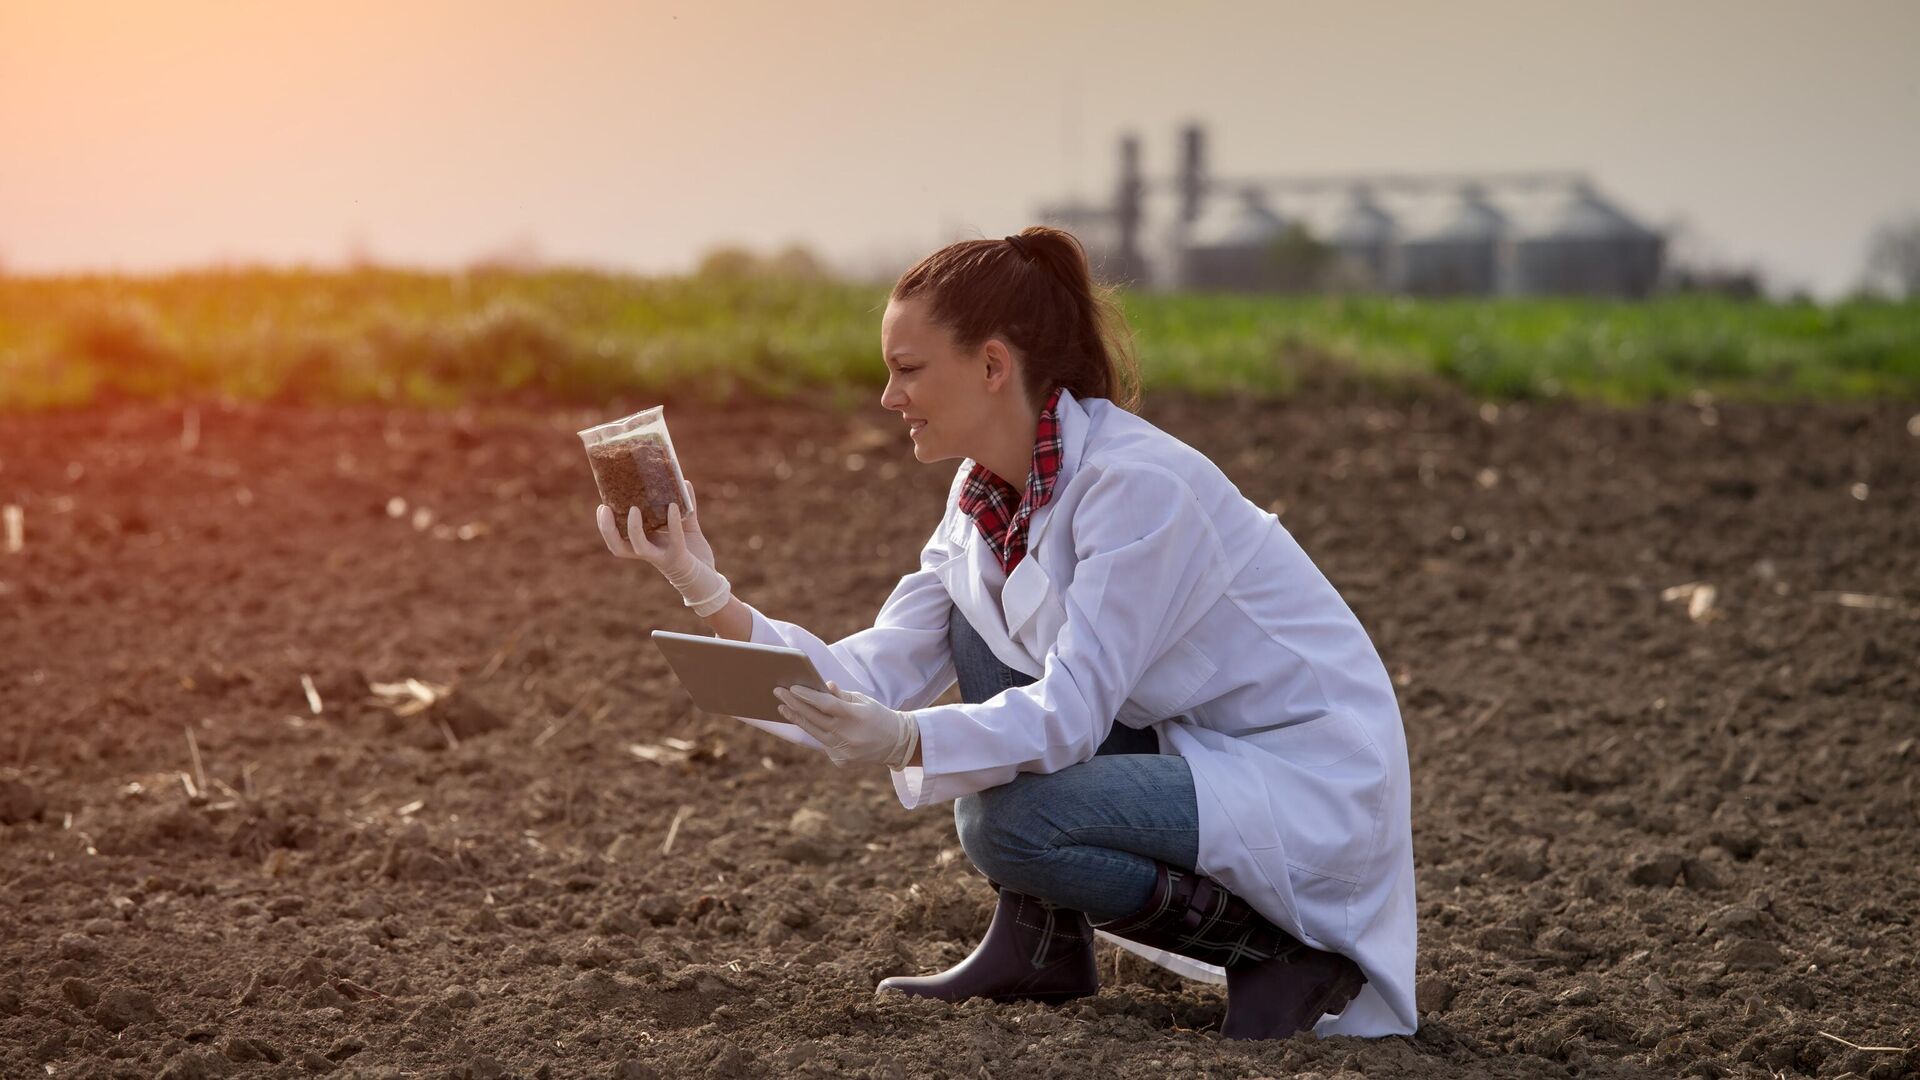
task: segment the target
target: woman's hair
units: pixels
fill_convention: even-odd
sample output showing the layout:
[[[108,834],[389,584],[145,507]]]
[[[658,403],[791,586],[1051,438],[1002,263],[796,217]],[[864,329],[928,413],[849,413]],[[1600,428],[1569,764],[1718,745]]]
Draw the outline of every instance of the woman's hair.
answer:
[[[1069,232],[1045,226],[1029,226],[1011,238],[960,241],[936,251],[900,276],[891,293],[893,301],[925,297],[931,319],[947,329],[961,348],[972,350],[996,335],[1017,348],[1024,363],[1025,390],[1038,407],[1055,386],[1064,386],[1078,399],[1102,397],[1131,412],[1137,412],[1140,398],[1139,372],[1126,321],[1109,288],[1094,285],[1083,246]]]

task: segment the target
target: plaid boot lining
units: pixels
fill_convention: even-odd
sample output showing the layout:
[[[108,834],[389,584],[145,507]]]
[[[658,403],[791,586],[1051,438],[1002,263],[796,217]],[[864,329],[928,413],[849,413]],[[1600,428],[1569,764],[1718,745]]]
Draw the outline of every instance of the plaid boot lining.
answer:
[[[1149,907],[1130,919],[1098,925],[1109,933],[1225,967],[1290,956],[1304,946],[1207,877],[1165,867],[1166,887],[1157,891]],[[1193,877],[1191,900],[1184,905],[1176,899],[1187,893],[1183,882]]]

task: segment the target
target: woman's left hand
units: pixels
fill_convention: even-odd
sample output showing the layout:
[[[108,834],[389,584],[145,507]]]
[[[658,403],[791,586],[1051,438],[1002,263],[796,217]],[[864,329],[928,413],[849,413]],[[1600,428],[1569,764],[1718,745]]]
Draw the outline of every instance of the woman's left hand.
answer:
[[[888,708],[862,692],[843,690],[830,681],[826,693],[802,686],[776,688],[773,693],[781,703],[780,714],[803,729],[821,743],[836,766],[850,764],[886,764],[894,768],[904,768],[916,733],[911,716]]]

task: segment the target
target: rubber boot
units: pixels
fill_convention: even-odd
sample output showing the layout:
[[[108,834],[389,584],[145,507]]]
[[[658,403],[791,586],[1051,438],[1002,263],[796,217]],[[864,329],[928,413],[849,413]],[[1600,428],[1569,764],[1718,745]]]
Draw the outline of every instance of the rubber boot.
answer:
[[[1228,1039],[1285,1038],[1312,1027],[1325,1014],[1340,1014],[1359,992],[1366,980],[1356,963],[1344,955],[1300,946],[1298,953],[1226,968],[1228,1007],[1221,1034]]]
[[[880,981],[877,992],[896,992],[954,1002],[984,996],[998,1002],[1021,1000],[1060,1003],[1096,993],[1098,985],[1092,930],[1085,913],[1046,904],[1034,897],[998,886],[998,903],[985,936],[966,959],[942,973],[919,977],[893,976]]]
[[[1145,905],[1133,914],[1095,927],[1116,936],[1225,968],[1229,998],[1221,1035],[1234,1039],[1282,1039],[1312,1027],[1324,1014],[1339,1014],[1365,984],[1365,977],[1353,960],[1339,954],[1313,949],[1282,930],[1209,877],[1159,864],[1155,885]]]

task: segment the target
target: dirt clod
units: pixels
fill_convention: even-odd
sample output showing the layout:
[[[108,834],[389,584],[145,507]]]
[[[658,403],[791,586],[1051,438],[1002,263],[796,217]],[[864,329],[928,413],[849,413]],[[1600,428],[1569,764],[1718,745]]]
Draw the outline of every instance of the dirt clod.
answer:
[[[97,1022],[109,1031],[118,1032],[132,1025],[152,1021],[158,1018],[159,1014],[155,1000],[149,992],[142,989],[126,987],[112,987],[101,996],[95,1009],[94,1016]]]
[[[350,1003],[348,999],[332,986],[324,985],[314,988],[300,997],[299,1003],[302,1008],[312,1009],[327,1008],[338,1008]]]
[[[1766,941],[1746,940],[1735,943],[1727,951],[1725,961],[1730,971],[1771,971],[1785,964],[1785,957],[1778,946]]]
[[[499,1061],[488,1055],[479,1055],[466,1064],[464,1074],[467,1080],[500,1080],[508,1074]]]
[[[212,1080],[230,1075],[231,1071],[229,1062],[216,1055],[198,1050],[187,1050],[174,1057],[160,1073],[160,1080]]]
[[[315,987],[323,984],[330,976],[328,968],[324,961],[316,956],[309,955],[300,960],[297,965],[279,981],[288,987]]]
[[[0,775],[0,824],[11,825],[40,820],[47,806],[45,798],[35,786],[15,777]]]
[[[284,1054],[271,1044],[259,1039],[243,1036],[232,1036],[222,1041],[220,1047],[222,1054],[230,1060],[241,1063],[259,1061],[277,1063],[284,1060]]]
[[[97,942],[84,934],[74,933],[61,934],[57,944],[57,951],[59,956],[66,959],[82,962],[94,960],[100,955],[100,947]]]
[[[92,984],[82,979],[70,977],[62,980],[60,989],[62,998],[78,1007],[84,1008],[92,1006],[99,1001],[100,993]]]
[[[1437,975],[1429,975],[1421,978],[1416,984],[1416,1000],[1418,1009],[1424,1014],[1444,1012],[1450,1005],[1456,992],[1453,984],[1449,980]]]
[[[1685,858],[1676,854],[1661,854],[1640,858],[1631,864],[1628,871],[1628,880],[1636,885],[1655,886],[1672,886],[1679,882],[1685,866]]]

